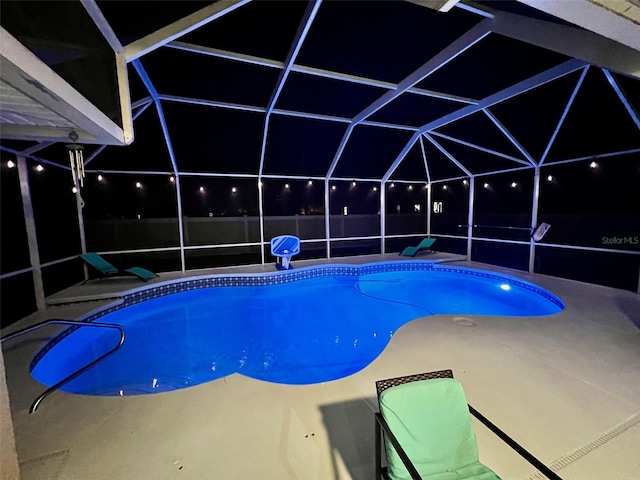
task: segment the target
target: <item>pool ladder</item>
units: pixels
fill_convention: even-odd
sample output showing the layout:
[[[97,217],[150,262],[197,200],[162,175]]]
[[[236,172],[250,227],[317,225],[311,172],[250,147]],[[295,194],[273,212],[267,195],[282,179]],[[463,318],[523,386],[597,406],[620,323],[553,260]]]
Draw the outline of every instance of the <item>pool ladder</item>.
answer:
[[[114,353],[121,347],[124,342],[125,336],[124,328],[120,325],[116,324],[93,322],[84,322],[56,319],[44,321],[23,329],[19,330],[0,339],[0,344],[13,339],[52,324],[69,325],[76,327],[81,327],[90,326],[100,328],[111,328],[119,330],[120,336],[118,344],[113,348],[94,360],[63,379],[49,388],[37,397],[33,402],[29,410],[30,414],[36,411],[39,405],[46,397],[83,373],[110,355]]]

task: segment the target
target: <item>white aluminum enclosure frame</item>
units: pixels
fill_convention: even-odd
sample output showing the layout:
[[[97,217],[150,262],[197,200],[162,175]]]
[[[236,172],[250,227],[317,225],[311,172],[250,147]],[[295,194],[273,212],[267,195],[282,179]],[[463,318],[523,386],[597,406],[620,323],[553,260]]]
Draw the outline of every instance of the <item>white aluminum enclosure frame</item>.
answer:
[[[484,8],[458,3],[455,7],[471,11],[486,18],[398,84],[296,64],[295,60],[320,4],[311,2],[285,62],[278,61],[181,42],[179,37],[246,4],[248,0],[220,1],[126,46],[121,45],[93,0],[80,0],[115,52],[119,77],[128,82],[125,65],[131,62],[151,95],[131,105],[128,96],[128,83],[119,83],[130,123],[121,136],[125,143],[127,128],[133,133],[132,122],[153,103],[159,117],[171,165],[167,171],[139,172],[101,169],[101,173],[165,175],[175,175],[180,242],[178,247],[134,250],[138,252],[180,251],[182,271],[186,271],[185,250],[244,246],[260,246],[263,264],[265,248],[262,179],[318,180],[324,182],[326,234],[324,238],[303,240],[304,243],[326,242],[326,257],[331,258],[331,242],[380,238],[383,253],[387,238],[413,237],[418,234],[386,236],[386,186],[395,171],[415,144],[419,141],[425,167],[426,178],[421,180],[394,180],[394,183],[427,184],[427,234],[431,234],[431,198],[433,185],[465,178],[469,179],[469,225],[473,225],[475,178],[504,172],[530,169],[534,170],[534,186],[532,206],[532,229],[537,224],[541,167],[545,166],[587,160],[581,157],[548,163],[546,158],[586,74],[590,63],[600,67],[634,123],[640,131],[640,117],[623,93],[609,69],[640,79],[640,53],[594,34],[565,26],[504,13],[493,13]],[[189,103],[211,107],[265,113],[265,119],[259,171],[254,174],[234,174],[179,171],[162,109],[162,101]],[[280,77],[267,107],[262,107],[167,95],[156,91],[141,63],[144,55],[158,48],[169,48],[280,69]],[[479,100],[416,88],[420,81],[493,32],[527,42],[576,58]],[[218,245],[185,246],[179,178],[190,176],[255,179],[259,202],[260,242]],[[273,115],[287,115],[348,124],[347,129],[325,176],[267,175],[263,173],[269,118]],[[491,112],[490,108],[496,104],[579,70],[581,75],[541,159],[534,159],[508,130]],[[353,118],[349,118],[277,109],[277,101],[290,72],[373,86],[384,90],[381,96]],[[359,125],[413,131],[412,136],[382,178],[342,178],[334,175],[352,132]],[[330,184],[332,180],[378,182],[380,187],[380,235],[367,237],[332,238],[330,230]],[[462,108],[420,127],[368,121],[369,117],[403,93],[408,93],[458,102]],[[437,132],[436,128],[481,111],[522,155],[522,159]],[[438,136],[506,159],[514,163],[514,167],[475,175],[436,141]],[[460,176],[436,180],[432,178],[422,139],[431,143],[461,171]],[[529,270],[533,271],[535,243],[491,239],[472,236],[472,230],[469,226],[466,235],[453,237],[467,240],[467,256],[471,255],[472,242],[478,240],[529,245]],[[564,245],[538,244],[542,246],[634,255],[631,251]],[[49,145],[42,143],[22,152],[12,152],[27,158],[64,168],[35,156],[35,152]],[[84,163],[89,164],[110,141],[90,142],[92,125],[88,125],[85,138],[79,138],[82,142],[103,144]],[[605,154],[598,157],[639,153],[640,149]],[[541,28],[548,33],[542,39],[535,36]],[[0,44],[4,69],[5,48]],[[75,258],[71,257],[46,264],[50,265]],[[39,269],[41,265],[32,262],[32,270]],[[12,272],[0,276],[4,279],[17,273]],[[139,108],[132,116],[131,108]],[[133,253],[128,251],[106,253]]]

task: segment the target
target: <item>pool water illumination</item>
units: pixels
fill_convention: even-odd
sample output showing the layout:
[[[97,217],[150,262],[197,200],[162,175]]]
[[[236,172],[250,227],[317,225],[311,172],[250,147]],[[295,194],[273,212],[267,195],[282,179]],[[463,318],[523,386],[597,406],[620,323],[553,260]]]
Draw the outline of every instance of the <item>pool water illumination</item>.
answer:
[[[272,285],[202,288],[162,296],[131,305],[99,317],[100,322],[121,324],[126,330],[126,338],[122,347],[115,353],[63,387],[66,392],[97,395],[134,395],[186,388],[236,373],[260,380],[288,384],[309,384],[329,381],[347,376],[363,369],[381,353],[399,328],[413,319],[436,314],[466,314],[508,316],[533,316],[555,314],[564,308],[560,299],[534,285],[507,276],[459,268],[442,271],[434,269],[421,271],[393,271],[362,275],[329,275]],[[33,378],[50,387],[114,346],[119,338],[111,329],[80,328],[64,338],[54,339],[32,369]]]

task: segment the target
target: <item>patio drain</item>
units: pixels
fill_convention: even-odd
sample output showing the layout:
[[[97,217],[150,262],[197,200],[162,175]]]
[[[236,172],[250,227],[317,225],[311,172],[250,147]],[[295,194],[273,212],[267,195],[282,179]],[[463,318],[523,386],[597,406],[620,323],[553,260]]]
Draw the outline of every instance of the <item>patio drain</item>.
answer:
[[[615,426],[593,441],[562,456],[551,463],[549,467],[552,471],[557,472],[613,439],[627,430],[640,423],[640,413],[636,413],[622,422]],[[526,476],[523,480],[545,480],[547,477],[537,471]]]
[[[472,320],[466,317],[454,317],[454,322],[459,325],[466,327],[475,327],[476,323]]]

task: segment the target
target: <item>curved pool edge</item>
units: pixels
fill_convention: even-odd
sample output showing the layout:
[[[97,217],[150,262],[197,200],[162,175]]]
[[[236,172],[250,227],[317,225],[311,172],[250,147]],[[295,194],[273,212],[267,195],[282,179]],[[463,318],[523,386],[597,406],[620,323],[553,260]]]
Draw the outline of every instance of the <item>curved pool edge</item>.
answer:
[[[413,271],[432,271],[460,273],[491,279],[504,279],[544,297],[563,310],[566,306],[560,297],[535,284],[510,275],[467,267],[441,265],[446,262],[427,260],[394,260],[355,265],[351,264],[328,264],[308,266],[285,271],[223,274],[208,274],[171,280],[140,287],[123,292],[117,300],[87,313],[78,318],[79,323],[93,322],[104,316],[121,309],[149,300],[173,294],[206,288],[242,286],[261,286],[276,285],[325,276],[359,276],[379,273]],[[53,337],[36,354],[29,365],[29,372],[57,344],[81,326],[71,326]]]

